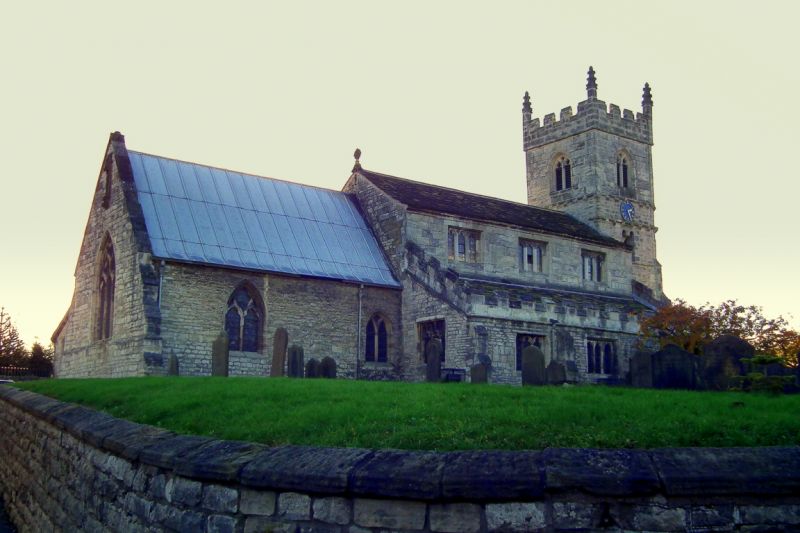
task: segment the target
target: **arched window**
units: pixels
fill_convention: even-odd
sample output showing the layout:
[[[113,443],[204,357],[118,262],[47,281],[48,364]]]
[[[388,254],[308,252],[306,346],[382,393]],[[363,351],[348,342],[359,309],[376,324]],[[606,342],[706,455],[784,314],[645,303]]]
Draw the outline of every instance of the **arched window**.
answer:
[[[558,191],[571,188],[571,164],[570,160],[563,156],[558,159],[555,168],[555,189]]]
[[[587,373],[595,373],[594,363],[594,359],[593,355],[594,353],[593,344],[590,340],[587,344]]]
[[[228,301],[228,307],[225,317],[225,330],[229,338],[229,350],[255,352],[259,351],[262,324],[263,312],[252,290],[248,286],[244,285],[237,288],[232,294]]]
[[[99,340],[111,338],[113,327],[114,301],[115,285],[115,260],[113,244],[109,236],[106,236],[103,244],[100,249],[100,267],[98,281],[98,292],[96,322],[96,338]]]
[[[366,331],[365,360],[369,362],[386,362],[388,355],[388,332],[385,320],[380,315],[374,315],[371,320],[367,323]]]
[[[612,349],[610,343],[606,343],[604,347],[603,366],[604,374],[614,374],[614,367]]]
[[[625,188],[629,188],[629,160],[627,156],[621,154],[617,158],[617,165],[616,169],[617,177],[617,183],[618,187]]]
[[[587,373],[591,373],[611,375],[616,375],[618,372],[618,360],[615,348],[614,341],[606,340],[589,340],[586,345],[587,349]]]

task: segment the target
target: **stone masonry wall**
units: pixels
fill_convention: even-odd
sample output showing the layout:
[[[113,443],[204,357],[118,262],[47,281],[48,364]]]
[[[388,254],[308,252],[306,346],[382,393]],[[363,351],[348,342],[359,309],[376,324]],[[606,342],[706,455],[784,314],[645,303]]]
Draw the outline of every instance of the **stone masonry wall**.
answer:
[[[230,375],[268,375],[270,370],[275,329],[285,327],[289,336],[289,345],[296,344],[303,347],[305,360],[330,356],[337,362],[338,377],[356,377],[356,354],[359,354],[359,368],[364,365],[364,346],[367,321],[376,313],[382,314],[390,326],[389,359],[396,362],[399,358],[400,342],[400,291],[318,279],[292,277],[169,262],[164,269],[162,289],[163,352],[177,355],[181,375],[211,375],[211,347],[215,338],[223,329],[228,300],[235,289],[242,284],[248,284],[259,295],[266,311],[259,352],[230,352]],[[392,364],[370,364],[372,373],[392,373]],[[361,329],[358,325],[359,291],[361,291]]]
[[[445,453],[287,446],[271,448],[255,444],[181,435],[113,418],[102,413],[0,385],[0,490],[10,516],[20,531],[138,531],[378,533],[391,531],[453,533],[607,530],[670,532],[677,531],[793,531],[800,528],[800,447],[767,448],[624,450],[561,449],[515,452],[482,451]]]
[[[75,271],[75,286],[72,300],[64,320],[54,336],[55,354],[55,374],[60,377],[109,377],[140,375],[152,372],[148,361],[154,353],[159,358],[161,349],[157,335],[158,319],[156,306],[157,280],[150,258],[149,242],[144,234],[144,221],[136,197],[126,149],[121,135],[112,133],[94,195]],[[96,316],[98,288],[98,252],[108,234],[113,244],[116,276],[112,336],[108,339],[97,340],[96,335]],[[108,200],[106,188],[110,182],[111,190]]]

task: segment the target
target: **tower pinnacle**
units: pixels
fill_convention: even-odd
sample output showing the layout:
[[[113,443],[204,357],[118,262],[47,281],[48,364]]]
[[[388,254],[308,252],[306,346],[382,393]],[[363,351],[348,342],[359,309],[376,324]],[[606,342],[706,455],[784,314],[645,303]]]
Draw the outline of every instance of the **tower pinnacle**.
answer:
[[[532,108],[530,98],[528,91],[526,91],[524,95],[523,102],[523,109],[522,107],[523,117],[524,121],[529,121],[532,116]]]
[[[588,72],[587,82],[586,86],[588,99],[592,100],[597,98],[597,85],[595,76],[595,72],[592,66],[590,66]]]
[[[653,102],[650,88],[649,83],[645,83],[643,90],[642,103],[643,110],[645,114],[651,114],[653,105]]]

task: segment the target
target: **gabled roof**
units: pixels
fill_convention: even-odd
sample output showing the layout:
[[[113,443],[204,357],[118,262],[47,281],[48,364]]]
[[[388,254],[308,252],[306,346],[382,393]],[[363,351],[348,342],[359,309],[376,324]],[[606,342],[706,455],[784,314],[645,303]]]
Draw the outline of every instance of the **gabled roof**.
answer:
[[[385,193],[414,210],[432,213],[445,213],[488,222],[507,224],[542,232],[566,236],[612,247],[624,247],[623,243],[604,235],[596,230],[566,213],[466,192],[388,175],[362,169],[357,171]]]
[[[142,208],[154,256],[163,259],[253,270],[334,279],[380,286],[399,287],[373,235],[367,226],[353,198],[345,193],[231,171],[132,151],[128,151],[139,201]]]

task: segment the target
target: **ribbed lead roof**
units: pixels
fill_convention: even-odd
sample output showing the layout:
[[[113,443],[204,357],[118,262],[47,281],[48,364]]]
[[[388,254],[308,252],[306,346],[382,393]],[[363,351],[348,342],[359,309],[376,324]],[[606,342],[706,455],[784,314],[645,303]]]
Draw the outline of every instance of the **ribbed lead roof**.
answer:
[[[129,151],[134,178],[154,256],[164,259],[351,281],[373,285],[399,287],[399,283],[394,279],[379,246],[352,199],[344,193],[135,152]]]

